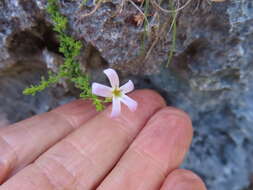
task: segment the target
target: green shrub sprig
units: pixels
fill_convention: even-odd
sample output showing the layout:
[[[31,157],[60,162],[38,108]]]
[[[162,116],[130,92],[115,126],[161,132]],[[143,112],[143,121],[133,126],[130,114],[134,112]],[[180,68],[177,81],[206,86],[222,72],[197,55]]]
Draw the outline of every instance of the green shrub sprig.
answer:
[[[90,85],[89,78],[86,74],[82,72],[80,64],[76,58],[80,53],[82,47],[82,43],[80,41],[76,40],[71,36],[67,32],[68,22],[67,18],[60,13],[59,9],[58,0],[48,0],[47,5],[47,11],[51,18],[53,22],[54,26],[53,31],[57,32],[57,36],[60,43],[59,51],[64,55],[64,63],[59,67],[59,71],[56,73],[48,72],[48,78],[42,77],[40,83],[37,85],[32,85],[28,88],[27,88],[22,92],[26,95],[34,95],[38,92],[43,91],[44,89],[57,83],[63,78],[68,80],[74,83],[76,87],[80,89],[81,91],[80,97],[86,99],[91,99],[99,112],[101,110],[105,107],[103,103],[107,100],[101,100],[96,96],[92,94]]]

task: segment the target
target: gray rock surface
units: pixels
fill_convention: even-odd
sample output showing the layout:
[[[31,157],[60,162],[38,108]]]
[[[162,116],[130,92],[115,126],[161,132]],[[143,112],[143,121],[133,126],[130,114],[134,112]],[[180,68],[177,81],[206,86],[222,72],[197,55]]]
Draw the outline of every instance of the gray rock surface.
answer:
[[[91,16],[80,19],[81,15],[86,13],[92,9],[92,5],[86,6],[80,11],[79,5],[81,1],[66,1],[61,1],[61,11],[70,19],[70,33],[82,41],[86,46],[81,57],[82,62],[94,78],[103,80],[100,71],[106,67],[113,67],[119,70],[123,78],[132,78],[138,88],[148,87],[159,91],[165,98],[169,104],[184,109],[192,116],[195,132],[192,147],[183,167],[191,169],[199,174],[207,183],[209,190],[244,190],[249,186],[253,170],[253,85],[252,81],[253,75],[253,0],[228,0],[224,3],[211,3],[207,0],[197,0],[192,2],[178,14],[177,25],[177,44],[173,61],[168,67],[164,67],[171,44],[171,33],[165,32],[163,38],[156,31],[159,21],[148,17],[153,32],[144,43],[147,51],[157,36],[161,37],[146,60],[141,52],[141,44],[144,31],[142,27],[138,27],[131,22],[131,17],[139,12],[127,1],[121,14],[114,15],[121,2],[117,0],[105,3]],[[61,62],[59,56],[50,56],[57,52],[57,41],[51,28],[51,24],[45,11],[46,0],[0,0],[0,112],[4,113],[11,123],[25,118],[31,115],[46,111],[71,99],[76,92],[70,92],[65,88],[55,87],[33,97],[24,96],[20,93],[24,87],[38,81],[40,75],[44,74],[46,66],[54,69],[55,65]],[[165,14],[161,14],[160,23],[164,23],[170,17]],[[57,60],[52,62],[53,57]]]

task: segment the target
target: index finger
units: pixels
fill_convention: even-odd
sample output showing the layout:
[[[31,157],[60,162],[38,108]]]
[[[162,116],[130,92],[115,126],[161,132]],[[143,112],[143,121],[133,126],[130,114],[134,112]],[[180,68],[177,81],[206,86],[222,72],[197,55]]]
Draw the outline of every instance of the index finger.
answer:
[[[81,100],[77,100],[49,112],[38,115],[5,128],[1,129],[0,134],[0,184],[9,174],[14,173],[36,159],[39,155],[45,151],[54,144],[72,131],[91,118],[96,115],[96,111],[93,105],[88,101]]]

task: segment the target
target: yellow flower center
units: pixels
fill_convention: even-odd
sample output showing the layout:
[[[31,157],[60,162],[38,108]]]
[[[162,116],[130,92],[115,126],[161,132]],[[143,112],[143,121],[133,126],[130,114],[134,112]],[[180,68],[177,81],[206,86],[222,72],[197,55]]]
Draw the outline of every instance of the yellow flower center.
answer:
[[[115,88],[112,92],[112,94],[116,97],[120,97],[122,94],[120,89],[119,88]]]

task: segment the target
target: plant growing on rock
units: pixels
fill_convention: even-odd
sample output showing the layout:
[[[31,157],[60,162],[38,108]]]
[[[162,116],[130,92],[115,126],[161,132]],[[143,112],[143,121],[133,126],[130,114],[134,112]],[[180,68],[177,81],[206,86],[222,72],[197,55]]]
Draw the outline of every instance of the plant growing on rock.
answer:
[[[59,9],[58,0],[47,0],[47,11],[54,24],[54,31],[57,32],[57,36],[60,43],[59,52],[63,54],[64,58],[64,63],[59,67],[59,71],[55,73],[48,71],[48,78],[42,77],[40,83],[37,85],[32,85],[24,90],[23,93],[28,95],[29,94],[34,95],[48,87],[53,85],[61,81],[61,79],[64,79],[74,83],[76,87],[81,90],[80,98],[91,99],[98,110],[102,110],[104,107],[104,103],[108,101],[100,99],[95,95],[92,92],[88,75],[83,72],[77,59],[78,54],[79,55],[82,48],[82,43],[71,36],[67,33],[68,25],[68,21],[66,17],[60,13]],[[152,26],[149,22],[148,15],[151,13],[150,8],[152,8],[156,11],[152,14],[152,20],[159,19],[160,12],[167,14],[171,14],[167,22],[158,27],[158,31],[155,38],[148,49],[144,58],[144,62],[148,58],[153,49],[159,40],[164,36],[166,29],[169,28],[169,32],[172,32],[172,41],[171,48],[168,54],[168,65],[171,61],[175,50],[176,44],[176,34],[177,30],[176,19],[179,11],[186,7],[193,0],[187,0],[182,6],[179,2],[179,0],[168,0],[169,4],[168,6],[170,10],[164,9],[162,6],[163,0],[159,0],[159,3],[154,0],[123,0],[119,11],[122,11],[125,3],[128,2],[134,6],[139,13],[133,16],[137,26],[143,26],[144,30],[144,40],[147,35],[149,35]],[[84,14],[79,19],[89,16],[95,12],[102,5],[100,4],[108,0],[97,0],[94,8],[91,12]],[[86,3],[86,0],[84,0],[82,5]],[[221,1],[219,0],[212,0],[215,1]],[[142,49],[145,49],[144,45]]]
[[[44,89],[57,83],[62,79],[64,79],[73,82],[77,88],[81,89],[80,97],[86,99],[91,99],[96,107],[98,111],[104,108],[103,104],[106,100],[99,99],[96,95],[92,94],[91,86],[90,85],[89,78],[81,69],[80,64],[76,58],[80,53],[82,46],[80,41],[76,40],[67,33],[68,22],[67,18],[60,13],[58,5],[58,0],[48,0],[47,8],[47,12],[48,12],[54,24],[54,31],[57,32],[57,36],[60,43],[59,51],[64,55],[64,64],[60,65],[58,73],[48,72],[48,78],[42,77],[40,83],[37,85],[32,85],[24,90],[23,93],[27,95],[34,95],[38,92],[43,91]]]
[[[149,57],[157,43],[165,37],[166,30],[168,30],[172,37],[171,46],[168,53],[168,58],[167,67],[172,60],[176,47],[176,38],[177,32],[176,27],[176,21],[179,11],[187,7],[193,0],[186,0],[183,4],[178,0],[166,0],[168,1],[161,0],[155,1],[157,0],[121,0],[121,3],[118,8],[116,12],[115,16],[120,13],[121,13],[124,7],[128,3],[130,4],[139,12],[134,15],[132,15],[133,21],[137,27],[143,26],[143,32],[142,41],[140,45],[141,49],[141,53],[144,57],[143,62],[145,62]],[[90,16],[96,12],[102,4],[112,0],[96,0],[94,8],[90,12],[82,14],[78,19],[81,20],[85,17]],[[169,18],[165,21],[160,21],[160,14],[167,14]],[[145,41],[149,39],[150,35],[153,39],[149,47],[145,47]],[[82,6],[84,6],[87,1],[83,0]],[[164,5],[170,9],[169,10],[165,9]],[[166,2],[169,4],[166,6]],[[158,22],[154,25],[154,22]],[[151,32],[155,30],[157,32]]]

